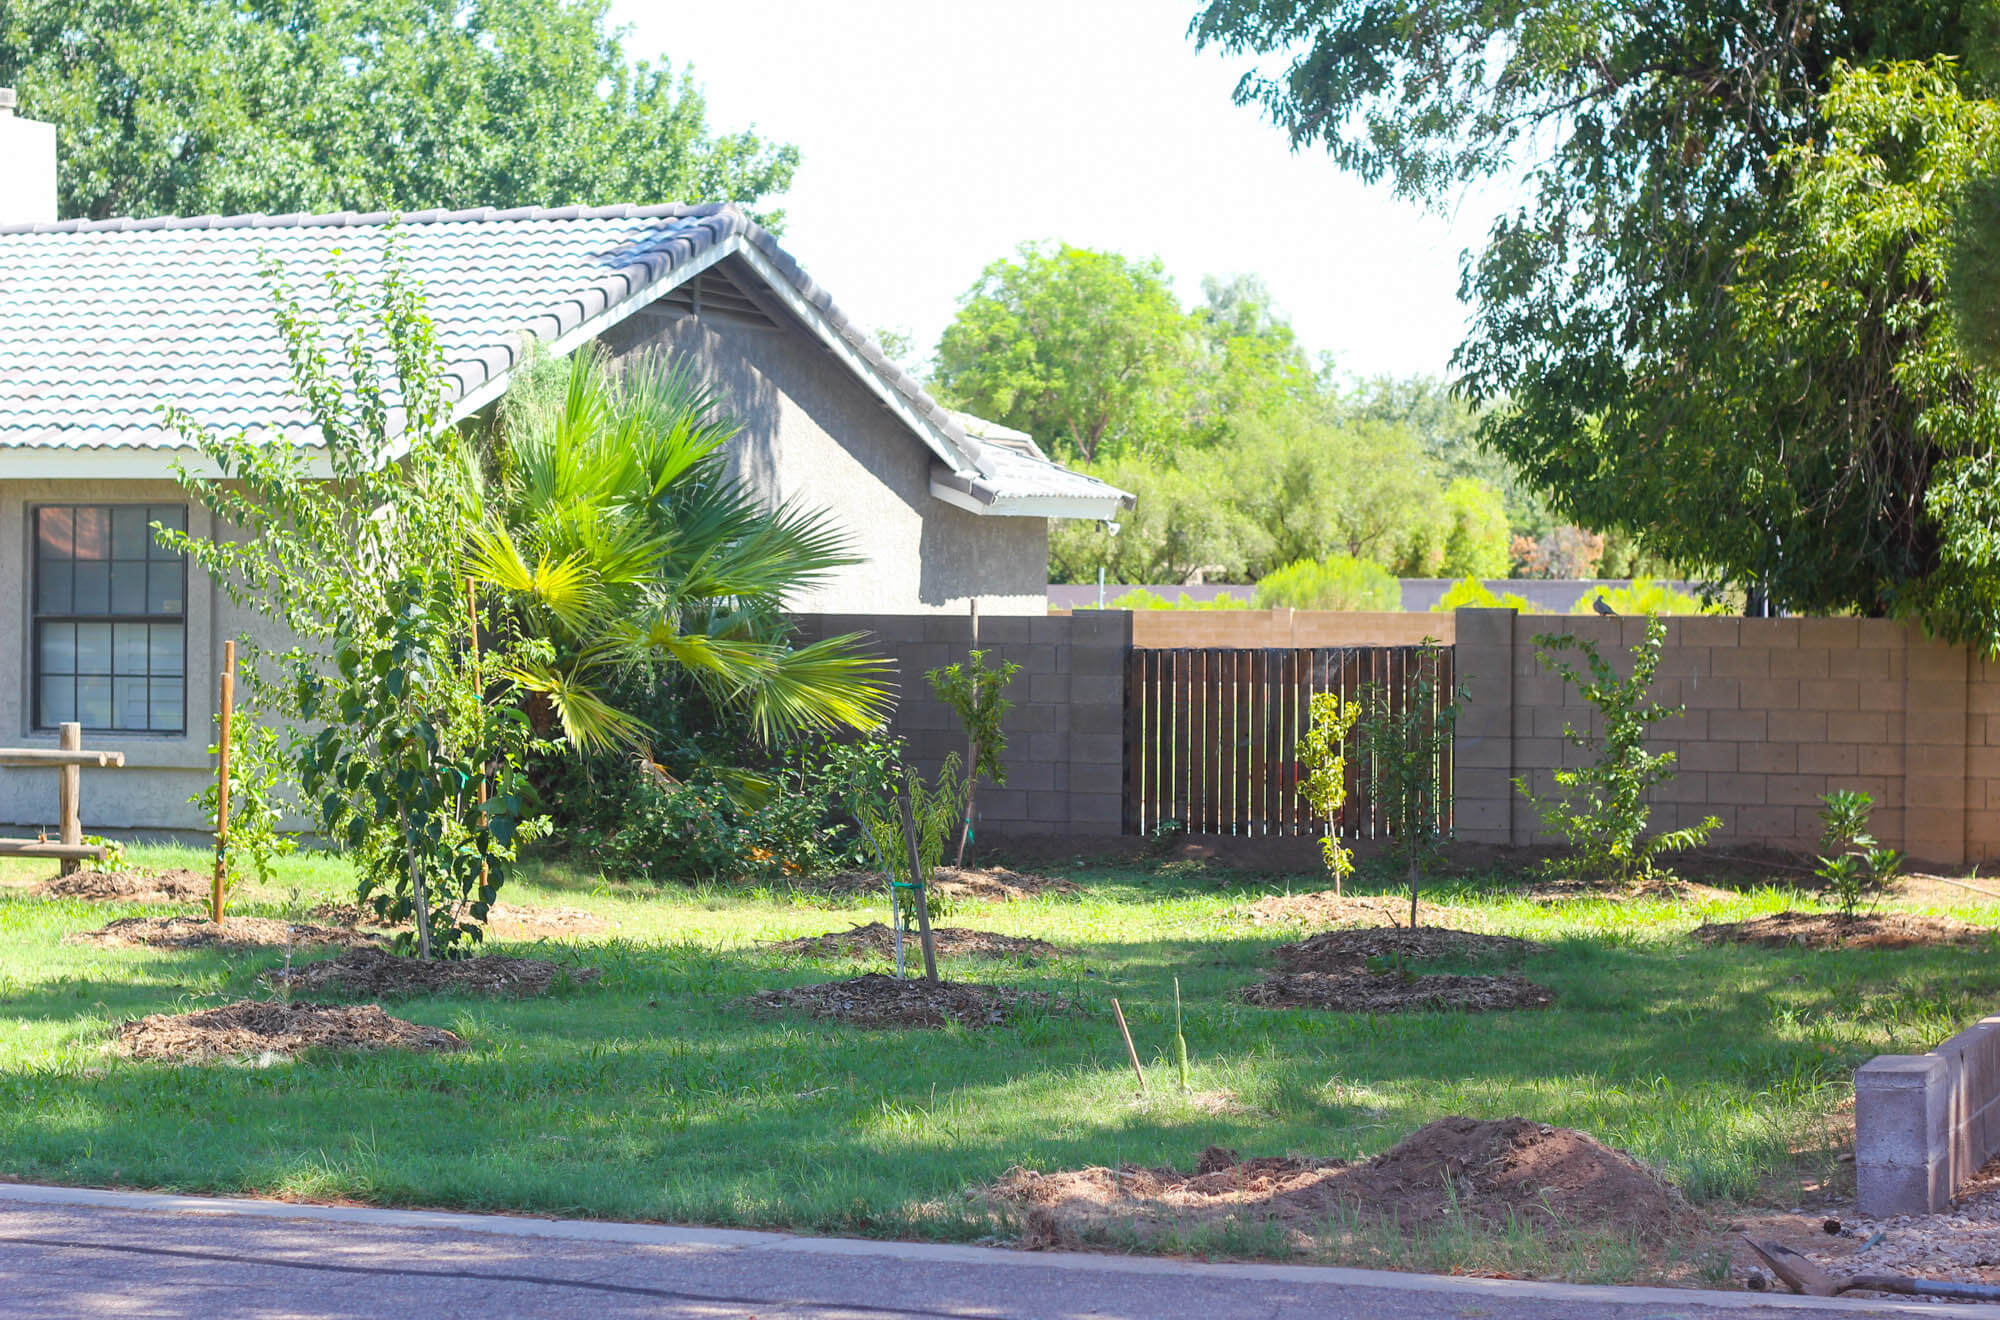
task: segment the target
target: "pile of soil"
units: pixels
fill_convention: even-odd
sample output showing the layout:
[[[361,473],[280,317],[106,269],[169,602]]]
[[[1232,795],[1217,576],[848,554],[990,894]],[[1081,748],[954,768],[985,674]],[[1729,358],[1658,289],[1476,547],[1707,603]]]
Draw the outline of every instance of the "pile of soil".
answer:
[[[439,1052],[462,1049],[466,1042],[446,1029],[421,1026],[389,1016],[377,1005],[320,1006],[246,1000],[216,1008],[183,1014],[160,1014],[125,1023],[119,1028],[116,1049],[129,1057],[176,1060],[270,1053],[289,1055],[308,1048],[359,1049],[405,1049]]]
[[[1811,913],[1787,911],[1746,921],[1703,924],[1693,932],[1695,938],[1706,944],[1738,943],[1774,947],[1793,946],[1814,949],[1896,949],[1920,946],[1983,944],[2000,932],[1942,917],[1896,911],[1859,914],[1851,918],[1835,913]]]
[[[1438,974],[1417,976],[1362,972],[1307,972],[1273,975],[1239,992],[1245,1003],[1266,1007],[1299,1007],[1351,1013],[1387,1013],[1409,1011],[1486,1011],[1547,1008],[1551,1001],[1550,991],[1513,973],[1496,976]]]
[[[206,902],[210,896],[211,878],[184,868],[159,871],[125,868],[111,871],[81,870],[69,875],[52,877],[33,886],[30,892],[40,897],[145,903]]]
[[[378,941],[379,937],[349,929],[259,917],[227,916],[219,927],[203,916],[182,915],[167,917],[134,917],[117,919],[98,929],[66,936],[64,942],[112,947],[146,947],[172,949],[232,949],[265,948],[289,944],[315,946],[347,946]]]
[[[356,948],[335,958],[267,972],[262,979],[275,988],[286,987],[295,992],[326,992],[373,996],[403,996],[433,994],[465,994],[523,996],[547,994],[561,978],[573,986],[594,980],[601,974],[594,968],[567,968],[542,960],[491,954],[467,959],[421,961],[372,948]]]
[[[563,938],[604,933],[610,929],[610,923],[596,913],[570,908],[542,908],[496,903],[490,909],[483,929],[493,938],[523,940],[546,938]],[[383,929],[372,912],[353,902],[325,902],[312,909],[311,915],[320,920],[351,927],[372,926]]]
[[[1429,1124],[1383,1155],[1361,1162],[1306,1158],[1242,1158],[1217,1146],[1203,1152],[1192,1175],[1174,1169],[1094,1168],[1046,1175],[1015,1169],[987,1191],[992,1200],[1027,1211],[1027,1246],[1074,1245],[1112,1226],[1148,1231],[1230,1221],[1277,1224],[1306,1246],[1341,1214],[1392,1223],[1406,1231],[1440,1223],[1455,1211],[1499,1229],[1526,1224],[1557,1238],[1576,1230],[1611,1233],[1657,1243],[1692,1225],[1693,1213],[1677,1191],[1637,1161],[1581,1132],[1511,1118],[1492,1122],[1454,1116]]]
[[[1243,911],[1256,926],[1293,923],[1317,926],[1378,925],[1384,922],[1400,926],[1408,926],[1410,907],[1407,895],[1343,895],[1329,890],[1305,893],[1267,896],[1248,905]],[[1420,926],[1461,922],[1473,915],[1465,911],[1420,901],[1418,909]]]
[[[1080,892],[1075,882],[1060,877],[1015,871],[1004,867],[972,868],[938,867],[932,874],[932,886],[948,897],[1005,902],[1051,894],[1069,895]],[[886,894],[889,882],[886,873],[879,871],[844,871],[826,875],[800,878],[792,882],[795,888],[816,893],[840,895],[861,894],[873,895]]]
[[[1347,972],[1365,970],[1369,959],[1394,959],[1420,961],[1449,958],[1472,961],[1505,959],[1512,962],[1541,949],[1540,945],[1515,937],[1472,933],[1441,927],[1369,927],[1326,932],[1273,950],[1273,958],[1286,972]]]
[[[940,956],[974,956],[999,959],[1040,959],[1056,954],[1056,947],[1038,938],[1012,936],[968,928],[938,927],[932,930],[935,951]],[[877,956],[894,959],[894,929],[878,921],[837,932],[773,942],[768,947],[779,953],[812,956]],[[921,951],[916,932],[910,932],[905,939],[905,963],[921,961]]]
[[[952,1022],[973,1028],[1003,1025],[1018,1008],[1032,1007],[1061,1011],[1068,1007],[1067,1001],[1047,993],[1006,989],[985,985],[944,981],[934,984],[918,979],[900,980],[874,972],[851,980],[763,990],[749,997],[753,1008],[769,1011],[800,1010],[813,1016],[862,1027],[942,1027]]]

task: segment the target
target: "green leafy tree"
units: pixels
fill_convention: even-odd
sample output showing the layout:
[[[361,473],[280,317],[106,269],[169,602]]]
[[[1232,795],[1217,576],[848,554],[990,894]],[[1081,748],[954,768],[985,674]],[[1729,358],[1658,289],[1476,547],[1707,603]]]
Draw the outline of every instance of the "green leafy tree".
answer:
[[[1350,421],[1295,409],[1274,417],[1246,422],[1217,466],[1223,484],[1213,492],[1235,509],[1251,543],[1243,559],[1253,579],[1287,564],[1341,554],[1391,567],[1404,563],[1413,546],[1436,534],[1440,517],[1439,487],[1412,435],[1402,427],[1383,423]]]
[[[748,133],[712,134],[700,90],[670,65],[631,61],[597,0],[17,0],[0,8],[0,84],[18,88],[25,112],[59,126],[60,212],[64,217],[713,201],[755,203],[788,187],[798,154]]]
[[[1115,535],[1093,520],[1063,520],[1050,525],[1050,580],[1054,582],[1095,582],[1101,566],[1108,581],[1141,584],[1175,584],[1189,581],[1199,572],[1233,579],[1244,574],[1249,547],[1262,541],[1247,515],[1228,497],[1229,459],[1225,451],[1192,450],[1155,458],[1128,455],[1079,467],[1136,496],[1136,507],[1121,515]]]
[[[989,669],[984,662],[988,652],[974,648],[966,661],[926,671],[925,678],[941,700],[950,706],[967,733],[969,745],[963,819],[954,866],[963,867],[973,825],[977,782],[983,777],[1002,787],[1007,782],[1003,756],[1008,742],[1002,721],[1013,704],[1005,698],[1005,690],[1022,669],[1017,662],[1003,662]]]
[[[1395,612],[1401,608],[1401,584],[1378,564],[1343,555],[1333,555],[1324,560],[1299,560],[1267,575],[1258,582],[1253,604],[1258,609],[1350,610]]]
[[[1447,688],[1443,681],[1444,649],[1427,639],[1416,653],[1401,691],[1382,685],[1365,685],[1358,695],[1359,716],[1355,727],[1365,756],[1367,789],[1405,864],[1410,896],[1410,929],[1419,925],[1419,897],[1424,866],[1446,833],[1448,804],[1443,789],[1443,767],[1451,748],[1457,713],[1464,698],[1463,689]]]
[[[1327,823],[1327,834],[1321,839],[1322,857],[1334,881],[1335,895],[1341,894],[1344,880],[1355,871],[1352,853],[1341,843],[1338,831],[1348,792],[1347,740],[1362,712],[1361,706],[1334,693],[1320,692],[1309,698],[1309,727],[1298,743],[1295,755],[1302,775],[1297,791],[1315,818]]]

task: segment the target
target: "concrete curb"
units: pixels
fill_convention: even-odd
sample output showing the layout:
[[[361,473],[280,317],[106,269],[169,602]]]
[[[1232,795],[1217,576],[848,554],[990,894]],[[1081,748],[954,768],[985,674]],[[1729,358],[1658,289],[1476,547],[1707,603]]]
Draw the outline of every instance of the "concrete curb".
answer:
[[[1416,1274],[1327,1266],[1238,1263],[1211,1264],[1170,1258],[1067,1252],[1032,1252],[993,1247],[802,1236],[773,1232],[621,1222],[379,1209],[0,1182],[0,1204],[82,1206],[133,1212],[335,1222],[366,1226],[575,1241],[886,1258],[922,1262],[1089,1271],[1159,1276],[1195,1275],[1401,1291],[1467,1298],[1547,1299],[1580,1303],[1709,1307],[1716,1309],[1780,1308],[1807,1312],[1993,1319],[2000,1311],[1987,1305],[1888,1300],[1807,1298],[1778,1294],[1666,1288],[1583,1285]]]

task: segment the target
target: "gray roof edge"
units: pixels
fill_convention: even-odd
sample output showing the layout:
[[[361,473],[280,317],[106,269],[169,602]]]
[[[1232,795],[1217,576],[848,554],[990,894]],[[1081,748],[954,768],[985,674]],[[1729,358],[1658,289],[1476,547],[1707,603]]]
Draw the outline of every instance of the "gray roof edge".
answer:
[[[0,225],[0,235],[177,229],[253,228],[372,228],[394,221],[405,225],[464,222],[499,222],[529,220],[696,218],[737,211],[733,203],[669,204],[642,206],[627,204],[590,207],[523,207],[501,210],[490,207],[421,210],[398,213],[388,211],[269,215],[258,213],[224,216],[83,219]]]

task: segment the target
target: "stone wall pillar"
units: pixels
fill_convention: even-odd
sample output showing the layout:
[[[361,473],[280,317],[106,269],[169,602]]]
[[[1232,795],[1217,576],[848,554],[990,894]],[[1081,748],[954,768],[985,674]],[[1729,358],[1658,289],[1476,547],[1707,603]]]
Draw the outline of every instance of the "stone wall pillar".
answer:
[[[1454,675],[1467,694],[1458,716],[1454,742],[1453,779],[1454,837],[1467,842],[1499,844],[1526,843],[1530,826],[1516,819],[1518,794],[1514,788],[1514,689],[1516,614],[1512,608],[1463,608],[1455,611]]]

